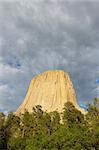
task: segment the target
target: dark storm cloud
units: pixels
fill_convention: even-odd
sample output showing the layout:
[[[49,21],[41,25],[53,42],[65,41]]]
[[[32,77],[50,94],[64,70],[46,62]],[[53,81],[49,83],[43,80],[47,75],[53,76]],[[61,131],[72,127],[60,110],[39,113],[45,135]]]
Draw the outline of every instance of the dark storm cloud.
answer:
[[[51,0],[43,1],[45,0],[37,1],[29,1],[23,0],[25,1],[7,2],[0,2],[0,109],[3,108],[9,110],[11,109],[14,110],[24,98],[28,86],[30,81],[33,76],[46,70],[53,69],[63,69],[71,74],[77,93],[79,103],[85,104],[89,102],[88,100],[92,99],[95,96],[99,96],[99,87],[95,82],[99,77],[99,14],[99,2],[77,2],[61,0],[57,0],[53,1]]]

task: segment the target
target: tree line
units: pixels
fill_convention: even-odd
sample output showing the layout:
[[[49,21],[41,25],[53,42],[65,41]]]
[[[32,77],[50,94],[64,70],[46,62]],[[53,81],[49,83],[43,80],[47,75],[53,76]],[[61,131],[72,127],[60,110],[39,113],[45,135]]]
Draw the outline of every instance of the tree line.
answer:
[[[5,116],[4,113],[0,113],[0,150],[99,150],[99,99],[95,97],[93,104],[89,105],[87,111],[88,111],[86,115],[84,115],[71,104],[73,103],[67,102],[64,106],[64,108],[62,113],[61,114],[56,111],[48,113],[43,111],[41,106],[37,105],[39,106],[34,107],[32,113],[30,113],[26,110],[24,114],[20,114],[20,116],[17,116],[13,113],[9,113],[8,116]]]

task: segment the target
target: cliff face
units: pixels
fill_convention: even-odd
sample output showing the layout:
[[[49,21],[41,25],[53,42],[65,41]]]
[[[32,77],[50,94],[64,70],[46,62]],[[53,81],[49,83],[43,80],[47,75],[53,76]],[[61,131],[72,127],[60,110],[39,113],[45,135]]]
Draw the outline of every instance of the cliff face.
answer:
[[[32,112],[32,108],[37,105],[41,105],[43,110],[49,112],[57,110],[57,111],[62,112],[64,106],[64,102],[65,103],[69,101],[69,102],[73,103],[73,105],[83,113],[84,111],[79,107],[77,103],[76,98],[75,90],[74,90],[72,82],[68,74],[61,70],[56,70],[52,71],[47,71],[41,74],[36,77],[33,78],[31,82],[25,99],[16,112],[16,114],[24,113],[25,108],[26,109],[30,112]]]

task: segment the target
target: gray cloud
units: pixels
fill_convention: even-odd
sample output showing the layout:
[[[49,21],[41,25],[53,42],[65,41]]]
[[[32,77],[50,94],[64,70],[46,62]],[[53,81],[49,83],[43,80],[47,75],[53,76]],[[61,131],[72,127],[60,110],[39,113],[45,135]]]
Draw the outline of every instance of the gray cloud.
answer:
[[[58,0],[54,1],[49,0],[45,1],[44,0],[40,1],[24,1],[8,2],[0,2],[0,109],[11,110],[15,110],[24,98],[30,81],[33,76],[38,74],[46,70],[53,69],[63,69],[70,73],[76,89],[79,103],[85,104],[89,102],[95,96],[99,96],[99,89],[98,84],[96,84],[94,80],[99,79],[99,33],[99,7],[98,2],[71,2],[63,0],[61,1]]]

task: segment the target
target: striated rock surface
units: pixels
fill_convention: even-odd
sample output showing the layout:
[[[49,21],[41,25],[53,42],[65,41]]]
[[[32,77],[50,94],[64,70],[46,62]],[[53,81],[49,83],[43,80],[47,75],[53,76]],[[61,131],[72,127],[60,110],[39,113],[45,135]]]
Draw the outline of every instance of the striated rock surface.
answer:
[[[24,113],[25,108],[26,109],[30,112],[32,112],[32,108],[37,105],[41,105],[43,110],[49,112],[57,110],[57,111],[62,112],[64,106],[64,102],[65,103],[69,101],[69,102],[73,103],[74,106],[83,113],[84,113],[84,110],[79,107],[76,100],[76,94],[74,89],[73,86],[72,82],[68,74],[61,70],[49,70],[51,71],[47,71],[37,76],[32,79],[26,96],[25,99],[16,112],[17,115],[21,113]]]

